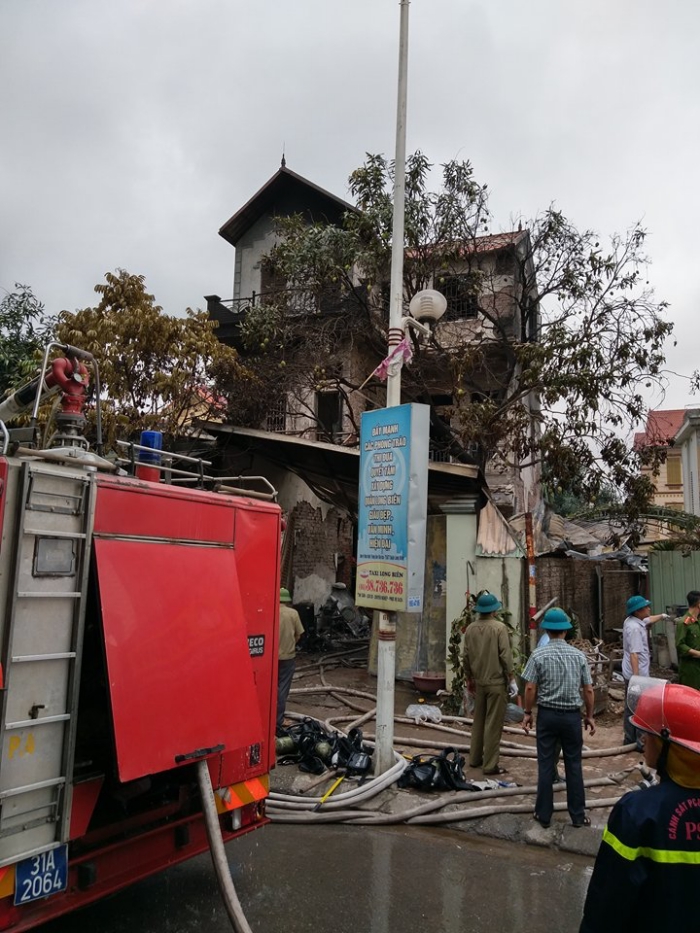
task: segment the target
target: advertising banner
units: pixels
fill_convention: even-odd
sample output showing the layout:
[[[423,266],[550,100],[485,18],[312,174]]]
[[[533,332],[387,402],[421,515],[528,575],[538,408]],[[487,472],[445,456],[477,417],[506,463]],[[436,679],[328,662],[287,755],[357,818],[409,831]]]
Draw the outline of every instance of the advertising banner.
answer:
[[[429,405],[406,404],[400,406],[367,412],[362,415],[361,424],[356,599],[357,605],[379,610],[417,612],[423,609],[423,598],[427,504],[429,430]]]

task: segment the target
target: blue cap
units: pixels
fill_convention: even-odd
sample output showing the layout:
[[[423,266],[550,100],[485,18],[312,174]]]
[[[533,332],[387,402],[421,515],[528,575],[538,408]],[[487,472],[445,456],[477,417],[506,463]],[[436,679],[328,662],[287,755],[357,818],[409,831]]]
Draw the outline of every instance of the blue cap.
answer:
[[[475,611],[480,613],[485,614],[497,611],[502,608],[502,603],[498,600],[496,596],[490,593],[482,593],[478,598],[475,605]]]
[[[626,611],[628,615],[630,615],[644,608],[652,606],[651,605],[650,601],[640,595],[636,595],[628,598],[626,605]]]
[[[554,607],[545,612],[541,625],[542,628],[547,630],[558,631],[568,630],[573,628],[571,621],[568,615],[560,607]]]

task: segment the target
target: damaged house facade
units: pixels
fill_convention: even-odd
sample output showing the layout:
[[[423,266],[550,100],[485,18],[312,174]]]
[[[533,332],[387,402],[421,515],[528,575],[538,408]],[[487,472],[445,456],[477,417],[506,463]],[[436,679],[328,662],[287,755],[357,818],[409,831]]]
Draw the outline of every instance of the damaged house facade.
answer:
[[[243,362],[257,351],[249,336],[280,341],[269,359],[269,378],[248,410],[234,398],[222,423],[205,425],[217,439],[225,474],[264,474],[276,486],[287,523],[282,554],[282,583],[292,591],[294,602],[317,612],[336,582],[354,585],[359,425],[363,411],[385,405],[386,386],[373,374],[387,354],[389,279],[369,282],[354,265],[343,283],[321,275],[311,288],[281,274],[273,259],[280,240],[280,224],[287,220],[319,228],[318,238],[331,237],[358,209],[282,165],[260,190],[221,227],[219,233],[233,248],[233,298],[205,297],[219,340],[237,349]],[[527,577],[522,514],[544,515],[539,468],[510,460],[485,436],[460,444],[473,402],[498,402],[518,387],[517,344],[538,340],[540,313],[528,231],[517,230],[502,234],[477,236],[444,249],[429,245],[418,255],[406,250],[405,266],[421,265],[420,287],[437,289],[447,298],[447,311],[402,372],[402,400],[430,404],[431,424],[424,612],[398,627],[397,675],[406,679],[413,670],[443,670],[452,621],[463,612],[465,593],[485,588],[499,594],[527,635]],[[641,575],[613,559],[600,562],[571,559],[570,549],[548,540],[537,545],[539,606],[554,598],[580,615],[584,637],[603,633],[604,623],[615,626],[627,596],[641,588]],[[518,413],[535,439],[539,428],[538,398],[523,396]],[[600,541],[586,539],[580,555],[600,549]],[[572,531],[563,529],[557,540],[570,540]]]
[[[385,384],[371,376],[387,352],[389,280],[367,283],[358,267],[352,270],[350,283],[326,282],[311,291],[285,279],[270,260],[278,243],[280,218],[298,217],[305,223],[339,228],[355,207],[288,169],[284,163],[259,191],[220,228],[219,234],[234,247],[232,299],[206,295],[207,309],[221,341],[237,348],[244,362],[247,354],[246,331],[259,315],[278,314],[297,328],[284,351],[284,373],[270,383],[265,405],[217,430],[227,472],[263,471],[277,486],[288,521],[283,554],[283,583],[292,589],[294,601],[320,606],[333,582],[353,583],[355,513],[357,445],[361,412],[385,405]],[[404,366],[402,399],[431,405],[430,476],[429,503],[436,544],[429,529],[427,587],[436,601],[428,611],[443,619],[453,610],[445,605],[445,506],[450,500],[469,499],[472,513],[488,499],[504,518],[534,508],[541,499],[539,468],[512,461],[479,437],[462,446],[455,441],[469,418],[469,404],[502,398],[518,380],[514,343],[538,340],[539,310],[527,230],[506,233],[478,236],[446,250],[428,246],[421,256],[406,255],[406,264],[422,263],[424,287],[435,288],[447,298],[447,310],[434,329],[431,343],[420,347],[420,373],[414,363]],[[323,353],[304,335],[304,321],[311,319],[333,351]],[[510,586],[512,610],[518,614],[523,609],[520,561]],[[524,397],[520,406],[532,432],[538,431],[537,398]],[[470,348],[469,365],[446,372],[444,359],[458,360],[464,347]],[[491,588],[498,589],[504,573],[493,565]],[[471,534],[476,545],[476,515]]]

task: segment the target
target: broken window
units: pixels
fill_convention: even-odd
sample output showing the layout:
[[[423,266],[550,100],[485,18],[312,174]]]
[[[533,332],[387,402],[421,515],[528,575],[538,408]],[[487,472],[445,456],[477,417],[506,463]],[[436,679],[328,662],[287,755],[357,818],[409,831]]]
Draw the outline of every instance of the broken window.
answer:
[[[317,296],[317,309],[322,314],[336,314],[343,311],[344,297],[340,281],[334,282],[326,282],[318,289]]]
[[[343,419],[343,405],[341,393],[337,391],[325,391],[316,393],[317,440],[333,443],[342,439]]]
[[[451,449],[453,440],[449,429],[451,421],[453,398],[451,394],[433,394],[430,399],[435,418],[431,426],[431,432],[428,457],[430,462],[452,462],[454,458],[451,453]],[[440,430],[435,421],[438,419],[444,423],[445,431]]]
[[[278,270],[274,264],[268,259],[264,259],[261,263],[260,271],[261,273],[261,283],[260,288],[261,296],[271,296],[285,290],[287,286],[287,282],[284,276]]]
[[[495,262],[495,271],[496,275],[512,275],[514,272],[514,257],[511,248],[497,252]]]

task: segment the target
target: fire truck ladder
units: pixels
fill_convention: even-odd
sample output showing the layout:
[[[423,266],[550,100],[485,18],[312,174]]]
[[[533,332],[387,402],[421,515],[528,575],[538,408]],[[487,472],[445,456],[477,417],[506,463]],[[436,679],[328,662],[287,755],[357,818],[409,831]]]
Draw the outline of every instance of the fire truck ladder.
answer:
[[[0,866],[47,850],[68,840],[71,799],[71,777],[74,758],[80,664],[94,507],[94,485],[88,472],[29,462],[23,465],[15,538],[14,577],[8,597],[8,613],[5,624],[3,652],[4,687],[0,728]]]

